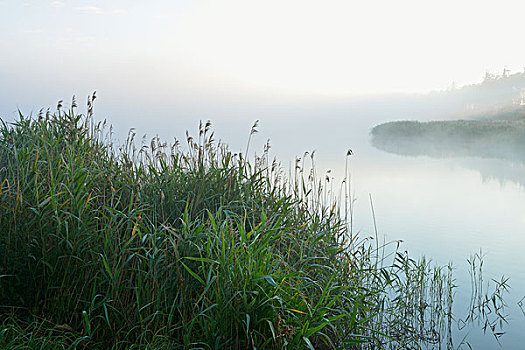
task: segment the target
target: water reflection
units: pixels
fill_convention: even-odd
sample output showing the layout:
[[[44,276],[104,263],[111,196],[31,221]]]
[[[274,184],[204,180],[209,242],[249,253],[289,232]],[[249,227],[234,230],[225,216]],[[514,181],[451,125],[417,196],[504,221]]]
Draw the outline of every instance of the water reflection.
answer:
[[[499,182],[501,186],[506,186],[512,184],[519,185],[520,189],[525,190],[525,161],[518,160],[496,159],[465,158],[458,163],[464,167],[478,171],[480,173],[483,182],[494,181]]]
[[[382,124],[373,128],[371,134],[371,144],[376,148],[389,153],[410,157],[424,156],[435,158],[447,158],[454,159],[453,164],[478,171],[484,181],[497,180],[503,187],[510,182],[517,184],[525,190],[525,156],[523,140],[523,124],[503,123],[481,123],[469,121],[461,121],[457,122],[433,122],[429,123],[409,122],[398,122]]]
[[[425,205],[436,209],[440,224],[444,222],[442,231],[425,226],[421,232],[427,232],[425,239],[421,238],[421,243],[424,247],[446,241],[441,247],[446,253],[458,246],[461,253],[455,253],[456,258],[463,257],[469,249],[484,246],[483,250],[489,249],[491,262],[486,266],[491,269],[490,277],[508,275],[513,289],[509,290],[508,278],[485,278],[482,273],[482,254],[475,255],[468,259],[470,276],[458,276],[464,287],[458,288],[454,314],[455,328],[454,347],[482,349],[498,346],[514,348],[522,341],[524,306],[522,270],[512,265],[521,260],[519,251],[514,251],[514,245],[522,246],[523,226],[518,221],[522,216],[517,209],[522,207],[525,184],[525,145],[523,133],[523,124],[462,122],[435,122],[431,123],[403,122],[386,123],[372,129],[370,142],[376,149],[403,157],[392,157],[391,161],[401,176],[405,176],[411,184],[403,187],[401,181],[391,182],[389,186],[406,195],[411,188],[419,193],[415,202],[421,207],[421,199],[427,198]],[[420,186],[418,180],[423,175],[428,176],[433,182],[427,181],[425,186]],[[414,216],[409,221],[411,225],[420,220]],[[410,234],[411,243],[418,239],[416,235]],[[440,201],[441,195],[448,196],[449,201]],[[467,287],[469,278],[471,294],[466,293]],[[415,214],[417,205],[410,211]],[[438,347],[449,345],[442,342]],[[435,202],[441,202],[442,209]]]

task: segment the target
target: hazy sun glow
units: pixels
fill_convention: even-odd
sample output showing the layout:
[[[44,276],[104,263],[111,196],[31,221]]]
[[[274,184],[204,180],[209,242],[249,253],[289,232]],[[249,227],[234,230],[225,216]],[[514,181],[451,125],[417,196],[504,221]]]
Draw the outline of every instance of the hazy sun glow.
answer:
[[[416,91],[445,88],[453,82],[468,83],[480,80],[486,70],[499,72],[504,66],[521,71],[525,50],[520,43],[523,35],[519,29],[525,6],[515,1],[503,1],[496,6],[477,1],[416,1],[412,0],[390,1],[274,1],[254,2],[231,0],[211,3],[187,15],[176,28],[188,34],[175,41],[174,50],[188,57],[195,66],[204,67],[204,71],[244,82],[248,85],[288,91],[297,91],[326,94],[352,93],[356,94],[401,91]]]
[[[356,95],[396,92],[420,92],[446,88],[454,82],[461,84],[478,82],[486,71],[500,73],[505,66],[513,71],[522,71],[525,48],[523,44],[522,19],[525,3],[515,0],[506,0],[490,3],[471,0],[448,0],[434,1],[398,0],[343,1],[279,0],[254,1],[238,0],[204,1],[157,1],[151,2],[119,0],[29,1],[2,0],[0,4],[1,60],[0,75],[17,81],[30,74],[42,74],[69,81],[67,74],[76,74],[78,79],[98,81],[109,74],[126,89],[130,77],[153,80],[160,89],[234,91],[270,91],[277,94]]]

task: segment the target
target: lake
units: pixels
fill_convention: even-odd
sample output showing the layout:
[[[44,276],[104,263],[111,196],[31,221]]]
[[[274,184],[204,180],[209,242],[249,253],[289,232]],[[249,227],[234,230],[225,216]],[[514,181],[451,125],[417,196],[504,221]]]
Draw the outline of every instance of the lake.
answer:
[[[524,339],[525,317],[518,302],[525,296],[524,258],[522,251],[525,241],[525,165],[517,160],[460,157],[456,158],[433,158],[426,156],[403,156],[379,150],[371,146],[367,131],[385,116],[364,114],[357,130],[349,129],[349,141],[355,134],[353,148],[355,155],[351,159],[352,186],[355,192],[354,230],[363,235],[375,235],[370,200],[372,196],[377,228],[380,235],[384,235],[386,241],[403,240],[400,250],[407,250],[413,258],[428,257],[439,265],[453,264],[457,287],[453,309],[456,319],[453,323],[454,344],[455,348],[465,339],[475,349],[493,349],[501,346],[506,349],[521,348]],[[466,325],[462,322],[469,313],[472,289],[467,259],[477,253],[483,256],[483,281],[484,293],[493,293],[495,285],[491,279],[501,280],[503,275],[509,278],[510,293],[501,293],[507,306],[502,312],[508,324],[495,315],[493,307],[485,320]],[[482,328],[486,320],[493,323],[495,329],[484,332]],[[437,118],[422,114],[412,119],[427,120]],[[341,173],[343,168],[334,163],[333,167]],[[497,340],[493,333],[505,333]],[[391,120],[405,118],[393,114]],[[393,112],[406,113],[410,108]]]
[[[470,301],[471,286],[466,259],[481,250],[484,255],[484,271],[485,283],[492,278],[498,279],[503,275],[510,278],[511,293],[505,296],[510,323],[502,328],[507,334],[499,339],[504,348],[516,348],[523,340],[523,330],[525,318],[517,304],[525,294],[522,247],[525,239],[525,192],[521,185],[497,173],[499,162],[486,159],[433,159],[426,157],[405,157],[378,153],[373,162],[355,159],[352,169],[357,202],[355,227],[362,233],[373,232],[368,194],[372,194],[378,229],[389,240],[402,239],[404,248],[414,257],[426,256],[441,265],[451,262],[456,267],[455,274],[457,286],[455,304],[456,317],[465,317]],[[498,345],[488,331],[485,337],[482,332],[473,330],[468,340],[474,349],[494,349]],[[486,172],[486,168],[493,169],[491,173]],[[456,340],[460,338],[461,333],[457,334]]]

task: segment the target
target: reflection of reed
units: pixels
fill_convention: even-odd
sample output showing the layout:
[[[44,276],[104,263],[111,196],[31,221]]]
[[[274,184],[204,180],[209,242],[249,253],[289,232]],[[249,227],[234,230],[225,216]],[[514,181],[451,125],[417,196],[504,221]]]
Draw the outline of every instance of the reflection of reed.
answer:
[[[519,300],[517,304],[524,316],[525,316],[525,311],[524,306],[525,296],[523,297]]]
[[[509,291],[508,279],[503,276],[498,280],[492,279],[486,282],[486,288],[484,288],[485,282],[483,278],[483,256],[481,252],[473,255],[467,260],[470,267],[469,271],[471,279],[471,298],[467,316],[463,319],[459,320],[460,329],[473,324],[476,324],[482,328],[485,334],[488,332],[494,336],[497,341],[505,334],[504,328],[507,323],[508,316],[505,312],[507,305],[504,299],[504,294]],[[492,288],[493,292],[489,292]]]
[[[392,325],[395,332],[391,333],[399,347],[393,347],[401,349],[412,348],[441,349],[443,345],[448,349],[453,349],[452,332],[452,325],[453,315],[452,311],[453,297],[456,286],[452,274],[453,266],[439,267],[433,266],[430,261],[424,258],[418,261],[409,258],[407,254],[397,253],[393,267],[396,278],[392,281],[389,292],[393,295],[384,307],[391,312],[384,313],[389,318],[386,323]]]

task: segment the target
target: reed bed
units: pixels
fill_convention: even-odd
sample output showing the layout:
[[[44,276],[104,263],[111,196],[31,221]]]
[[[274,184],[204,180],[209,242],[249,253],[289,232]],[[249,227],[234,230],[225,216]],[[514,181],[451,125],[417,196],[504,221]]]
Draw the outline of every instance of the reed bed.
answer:
[[[183,146],[178,140],[169,145],[159,139],[138,143],[132,130],[124,145],[114,145],[107,122],[95,122],[92,109],[96,94],[89,97],[86,115],[77,113],[75,99],[66,111],[60,102],[55,113],[41,113],[36,117],[22,116],[12,124],[2,123],[0,138],[0,347],[11,349],[79,349],[88,348],[121,349],[341,349],[420,348],[422,343],[436,344],[436,332],[450,322],[454,284],[449,270],[433,269],[427,261],[416,262],[394,249],[385,255],[385,245],[351,231],[352,203],[348,173],[341,185],[341,193],[335,195],[329,179],[318,179],[313,153],[305,154],[286,175],[277,160],[270,160],[269,143],[252,161],[244,154],[231,152],[225,144],[216,141],[209,122],[201,123],[196,138],[188,134]],[[255,123],[249,138],[258,131]]]

